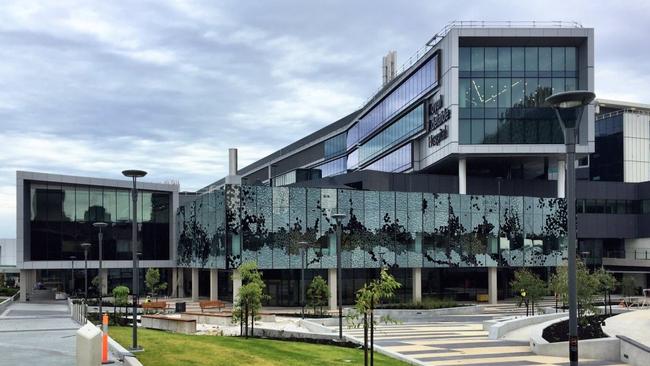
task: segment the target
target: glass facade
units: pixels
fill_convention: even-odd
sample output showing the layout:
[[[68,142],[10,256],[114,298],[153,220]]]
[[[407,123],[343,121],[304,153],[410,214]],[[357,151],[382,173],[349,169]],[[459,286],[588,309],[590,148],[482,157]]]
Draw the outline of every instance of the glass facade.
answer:
[[[392,148],[420,132],[424,129],[424,105],[420,105],[399,119],[375,136],[359,147],[359,163],[362,164],[384,152]]]
[[[364,116],[360,120],[358,124],[358,141],[362,140],[376,130],[382,126],[391,118],[409,106],[414,101],[438,85],[438,55],[436,54],[427,61],[405,81],[395,89]],[[350,140],[347,145],[350,146]]]
[[[595,147],[596,153],[590,155],[590,180],[615,181],[624,182],[624,155],[623,148],[624,144],[623,127],[623,114],[621,113],[598,119],[595,123]]]
[[[554,112],[545,102],[545,98],[557,92],[574,90],[578,89],[576,47],[460,47],[459,54],[459,139],[461,144],[538,144],[563,143],[563,134]]]
[[[336,267],[336,242],[331,214],[344,213],[342,245],[342,264],[344,268],[378,268],[383,264],[393,269],[420,267],[426,268],[558,266],[566,256],[565,240],[566,212],[564,199],[511,196],[496,196],[368,191],[316,188],[248,186],[227,185],[224,189],[202,195],[180,207],[178,213],[178,260],[181,265],[217,268],[237,268],[242,262],[255,261],[261,269],[301,269],[301,258],[298,243],[304,240],[314,244],[307,254],[307,269],[323,269]]]
[[[372,170],[386,172],[403,172],[411,168],[412,168],[412,144],[408,143],[378,160],[361,169],[364,170]]]
[[[103,220],[110,225],[104,230],[103,256],[104,260],[131,260],[131,222],[132,214],[130,190],[107,187],[62,184],[50,182],[48,183],[29,183],[30,194],[29,198],[30,216],[28,232],[30,237],[29,260],[69,260],[72,255],[81,260],[84,252],[79,244],[86,242],[94,243],[89,252],[89,259],[94,260],[98,259],[97,236],[98,231],[91,224]],[[170,193],[163,192],[139,191],[138,208],[139,243],[143,260],[168,260],[170,256]]]
[[[342,133],[331,138],[325,141],[324,146],[324,158],[327,159],[341,154],[346,152],[347,148],[346,141],[347,137],[347,133]]]
[[[341,157],[343,158],[336,159],[320,165],[315,168],[321,171],[321,177],[325,177],[343,174],[347,172],[347,157]]]

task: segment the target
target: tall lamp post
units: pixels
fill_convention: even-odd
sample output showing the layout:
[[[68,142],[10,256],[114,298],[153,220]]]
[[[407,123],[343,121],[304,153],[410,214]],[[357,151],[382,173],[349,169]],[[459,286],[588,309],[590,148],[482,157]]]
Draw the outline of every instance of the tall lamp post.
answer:
[[[88,251],[92,244],[86,242],[81,244],[82,249],[83,247],[84,253],[84,302],[87,303],[88,285]]]
[[[567,173],[566,186],[566,194],[568,237],[568,275],[569,309],[569,350],[570,366],[578,366],[578,343],[577,310],[576,265],[576,252],[575,173],[575,151],[576,137],[584,107],[595,99],[595,93],[588,91],[568,91],[554,94],[545,99],[552,106],[564,131],[566,150],[566,169]],[[567,115],[563,118],[562,111],[572,115]]]
[[[76,256],[70,256],[69,258],[71,261],[71,273],[72,277],[71,279],[72,281],[71,286],[72,286],[70,295],[73,295],[75,290],[75,279],[74,266],[74,262],[76,258]]]
[[[339,316],[339,337],[342,341],[343,337],[343,325],[342,302],[342,283],[341,274],[342,270],[341,265],[341,222],[346,216],[345,214],[338,213],[330,215],[336,222],[336,244],[337,266],[337,301]]]
[[[299,243],[301,250],[301,282],[300,286],[301,290],[300,294],[301,314],[304,320],[305,304],[305,277],[304,277],[306,265],[306,254],[309,247],[311,243],[304,241],[300,241]]]
[[[103,287],[104,283],[103,282],[102,271],[103,249],[103,229],[107,227],[108,224],[104,222],[97,222],[93,223],[94,227],[99,229],[98,238],[98,265],[99,287],[99,314],[101,319],[103,312],[102,304],[103,298]]]
[[[133,187],[132,190],[132,202],[133,206],[132,213],[132,249],[133,271],[133,291],[132,324],[132,350],[136,351],[140,350],[137,343],[137,299],[139,292],[139,276],[137,246],[137,194],[136,179],[146,176],[147,172],[140,170],[125,170],[121,173],[127,177],[132,178]]]

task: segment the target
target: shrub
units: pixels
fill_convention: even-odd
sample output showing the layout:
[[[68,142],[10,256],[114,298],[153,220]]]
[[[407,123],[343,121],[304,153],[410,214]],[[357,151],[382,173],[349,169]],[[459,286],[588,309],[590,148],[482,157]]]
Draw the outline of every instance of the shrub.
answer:
[[[128,297],[130,290],[128,287],[124,286],[118,286],[114,288],[113,287],[112,293],[115,300],[114,301],[114,305],[117,306],[126,306],[128,302]]]
[[[421,301],[417,302],[408,302],[388,304],[383,304],[378,306],[378,308],[389,309],[430,309],[451,308],[456,307],[465,306],[457,303],[454,299],[446,298],[441,299],[435,298],[426,298]]]
[[[323,315],[323,306],[326,306],[330,297],[328,285],[322,277],[318,275],[314,277],[307,290],[308,305],[314,307],[314,314],[316,314],[316,308],[320,306],[320,315]]]

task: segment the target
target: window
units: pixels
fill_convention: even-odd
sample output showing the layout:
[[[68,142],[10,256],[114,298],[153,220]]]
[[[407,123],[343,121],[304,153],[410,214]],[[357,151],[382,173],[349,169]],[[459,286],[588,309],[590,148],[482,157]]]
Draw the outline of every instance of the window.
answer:
[[[387,155],[375,162],[363,168],[363,170],[372,170],[388,172],[402,172],[407,170],[412,167],[412,146],[410,143],[402,147]]]
[[[325,141],[324,146],[324,158],[327,159],[334,156],[339,155],[345,152],[347,148],[347,136],[344,132],[331,138]]]

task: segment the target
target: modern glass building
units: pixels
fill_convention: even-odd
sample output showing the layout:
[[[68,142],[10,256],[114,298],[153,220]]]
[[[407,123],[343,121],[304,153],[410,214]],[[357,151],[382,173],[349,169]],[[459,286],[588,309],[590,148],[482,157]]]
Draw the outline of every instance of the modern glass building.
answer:
[[[162,268],[172,296],[208,297],[232,300],[241,284],[237,267],[247,261],[255,261],[263,271],[272,305],[298,305],[301,262],[299,241],[311,243],[307,255],[307,281],[319,274],[328,280],[331,292],[342,287],[344,304],[351,303],[355,292],[384,265],[404,284],[399,295],[402,301],[430,296],[475,300],[477,294],[488,294],[491,302],[510,296],[508,284],[516,268],[528,267],[546,279],[566,257],[565,150],[563,133],[545,97],[561,91],[594,89],[594,30],[571,22],[453,22],[436,34],[393,78],[388,78],[363,106],[340,119],[239,170],[235,154],[231,154],[230,174],[195,192],[178,193],[178,186],[143,184],[138,217],[143,268]],[[647,287],[650,237],[650,105],[600,100],[586,107],[581,117],[577,148],[578,160],[577,206],[579,252],[590,266],[603,266],[619,276],[632,276],[640,287]],[[73,256],[80,259],[79,243],[95,238],[92,221],[109,221],[106,249],[108,285],[130,281],[128,182],[18,172],[18,267],[27,284],[45,279],[66,290],[69,286]],[[344,213],[342,253],[336,253],[332,213]],[[343,282],[336,284],[336,254],[342,256]],[[336,296],[330,296],[330,307],[336,307]],[[90,261],[96,267],[94,246]]]

